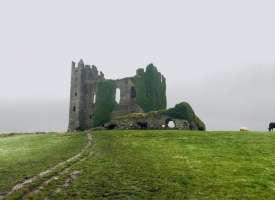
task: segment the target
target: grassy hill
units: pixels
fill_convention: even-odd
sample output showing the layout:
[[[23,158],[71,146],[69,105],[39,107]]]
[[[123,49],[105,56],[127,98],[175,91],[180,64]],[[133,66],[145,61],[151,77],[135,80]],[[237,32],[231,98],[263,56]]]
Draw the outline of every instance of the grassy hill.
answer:
[[[4,136],[0,136],[0,193],[3,193],[9,190],[14,185],[18,182],[35,175],[42,171],[46,170],[50,167],[55,165],[61,161],[69,158],[78,152],[86,143],[86,136],[82,134],[74,134],[76,135],[68,134],[25,134],[27,135]]]
[[[63,170],[56,171],[52,176],[34,183],[23,192],[18,192],[9,196],[8,199],[23,197],[27,199],[74,199],[274,199],[275,193],[275,134],[250,132],[245,133],[235,132],[212,132],[178,131],[101,131],[92,133],[92,142],[83,158]],[[9,171],[10,166],[17,169],[23,168],[20,173],[30,176],[50,166],[58,160],[62,161],[69,155],[81,150],[85,143],[84,134],[66,135],[55,136],[50,135],[32,136],[20,136],[0,138],[0,164],[5,159],[5,165],[0,167],[2,185],[0,191],[9,187],[3,187],[3,183],[14,183],[11,179],[16,178],[14,170]],[[35,152],[42,156],[37,156],[25,153],[15,159],[7,159],[4,152],[14,147],[15,152]],[[18,162],[22,159],[25,160],[25,156],[33,161],[32,169],[28,169],[24,166],[29,162]],[[62,149],[62,146],[72,146],[72,150],[64,156],[67,150],[53,150],[58,146]],[[60,143],[50,146],[45,145],[47,136],[53,143],[55,137]],[[29,148],[24,141],[32,141],[35,148]],[[27,137],[45,137],[44,140],[34,140]],[[4,140],[10,140],[9,145],[2,145]],[[10,150],[10,156],[17,156]],[[2,179],[3,171],[5,175],[5,180]],[[25,144],[25,148],[20,147]],[[8,179],[9,175],[13,178]]]

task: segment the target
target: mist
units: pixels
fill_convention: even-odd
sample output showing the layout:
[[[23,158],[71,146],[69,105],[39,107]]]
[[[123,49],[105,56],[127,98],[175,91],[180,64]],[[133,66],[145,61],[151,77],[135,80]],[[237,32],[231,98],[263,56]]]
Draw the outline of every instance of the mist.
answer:
[[[240,126],[245,126],[252,130],[266,131],[269,121],[275,121],[275,95],[272,89],[275,76],[275,29],[273,25],[275,1],[265,0],[233,0],[229,1],[211,0],[207,1],[201,0],[187,1],[183,0],[161,1],[147,1],[143,0],[131,2],[124,0],[113,1],[81,0],[40,1],[30,0],[22,1],[16,0],[0,1],[0,21],[1,25],[0,40],[0,56],[1,60],[0,69],[0,132],[66,131],[68,123],[70,76],[70,64],[72,60],[77,61],[82,58],[86,64],[96,65],[107,77],[113,79],[134,76],[136,68],[145,67],[152,62],[167,79],[167,90],[168,108],[182,101],[186,101],[190,103],[196,112],[206,124],[207,130],[239,130]]]
[[[237,131],[242,126],[246,126],[251,130],[262,131],[266,131],[269,122],[275,119],[275,96],[273,93],[273,81],[275,74],[275,66],[264,66],[258,65],[239,70],[218,71],[204,81],[195,83],[183,80],[175,85],[169,83],[169,78],[168,76],[167,89],[168,106],[172,107],[177,103],[184,101],[190,102],[195,111],[205,122],[208,130],[233,130]],[[21,132],[58,131],[62,132],[67,130],[68,120],[69,98],[52,100],[32,99],[21,101],[8,101],[1,104],[0,109],[1,110],[0,119],[1,123],[0,132]]]
[[[182,90],[180,92],[176,91],[176,87],[172,87],[168,96],[172,96],[176,97],[176,102],[182,98],[191,103],[198,114],[206,123],[208,130],[238,130],[243,126],[247,127],[251,130],[263,131],[267,131],[269,122],[274,121],[275,117],[275,96],[273,92],[273,85],[275,74],[275,66],[268,66],[259,65],[255,66],[249,66],[239,69],[217,71],[214,75],[210,77],[206,80],[197,84],[190,88],[187,84],[182,86]]]
[[[68,123],[68,108],[69,108],[67,100],[61,100],[49,101],[38,99],[34,100],[30,99],[22,102],[18,101],[8,102],[4,102],[4,107],[1,103],[0,110],[1,110],[0,119],[1,124],[0,127],[0,132],[16,132],[20,133],[29,132],[62,132],[66,131]]]

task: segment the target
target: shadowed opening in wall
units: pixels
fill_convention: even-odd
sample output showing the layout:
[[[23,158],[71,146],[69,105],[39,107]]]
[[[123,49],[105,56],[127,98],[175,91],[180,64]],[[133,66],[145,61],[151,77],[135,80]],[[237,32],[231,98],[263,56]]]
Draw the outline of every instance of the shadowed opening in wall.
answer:
[[[118,105],[120,102],[120,88],[116,88],[116,91],[115,100]]]
[[[135,87],[132,86],[131,89],[130,94],[131,92],[131,98],[136,98],[136,91]]]

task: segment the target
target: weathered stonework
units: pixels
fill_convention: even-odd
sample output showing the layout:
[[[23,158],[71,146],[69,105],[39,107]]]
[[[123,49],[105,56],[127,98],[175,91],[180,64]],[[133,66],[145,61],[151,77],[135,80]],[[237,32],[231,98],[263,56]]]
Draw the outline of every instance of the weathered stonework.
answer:
[[[95,66],[85,65],[81,59],[77,65],[72,61],[71,82],[70,105],[69,124],[68,131],[86,130],[97,127],[103,129],[163,129],[168,128],[188,130],[205,130],[205,125],[195,113],[190,105],[186,102],[179,103],[174,108],[166,109],[167,104],[166,95],[166,78],[158,71],[156,67],[151,64],[148,65],[145,70],[141,68],[137,69],[135,76],[114,80],[104,78],[104,74],[98,71]],[[119,96],[119,100],[116,100],[116,96]]]
[[[114,80],[105,79],[103,73],[98,71],[96,67],[87,65],[84,64],[83,60],[80,60],[77,66],[72,61],[71,82],[70,105],[69,122],[68,131],[85,130],[97,126],[101,126],[110,121],[111,118],[130,113],[135,113],[144,112],[144,110],[158,110],[166,108],[166,93],[165,95],[166,82],[164,76],[159,73],[155,67],[151,64],[147,66],[146,71],[143,69],[138,69],[136,75],[132,77]],[[120,101],[118,104],[115,100],[116,92],[116,88],[120,89]],[[151,81],[149,75],[151,76],[156,83],[155,85],[146,82]],[[150,102],[151,99],[154,99],[154,102]],[[161,90],[158,88],[164,88]]]
[[[114,109],[112,113],[112,117],[114,117],[120,115],[124,115],[129,113],[133,113],[144,112],[142,108],[137,104],[136,99],[136,91],[135,86],[132,80],[132,78],[126,78],[117,80],[114,81],[115,87],[120,89],[120,102],[115,104]]]
[[[96,97],[96,89],[98,81],[105,80],[102,72],[99,73],[95,66],[84,65],[83,59],[82,61],[81,59],[76,67],[75,62],[72,62],[71,73],[71,80],[70,101],[69,124],[69,131],[90,129],[92,122],[92,113],[94,112],[95,108],[94,98]]]
[[[166,115],[156,111],[155,112],[145,113],[134,113],[122,116],[115,118],[108,123],[104,124],[104,128],[109,129],[173,129],[188,130],[193,129],[190,127],[190,123],[187,120],[181,119],[172,118]],[[174,126],[175,127],[170,127],[168,123],[173,122]]]

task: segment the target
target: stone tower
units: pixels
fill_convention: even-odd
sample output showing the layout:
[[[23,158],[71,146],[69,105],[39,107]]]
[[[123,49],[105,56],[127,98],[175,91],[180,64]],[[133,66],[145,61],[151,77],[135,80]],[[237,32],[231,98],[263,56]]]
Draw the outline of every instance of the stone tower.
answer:
[[[142,69],[138,69],[135,76],[116,80],[105,79],[103,73],[98,71],[96,67],[87,65],[84,64],[83,60],[80,60],[76,67],[76,62],[72,62],[71,73],[70,109],[69,114],[69,122],[68,131],[85,130],[93,127],[102,126],[116,116],[132,113],[148,112],[154,110],[166,109],[166,78],[151,64],[147,66],[146,70]],[[119,89],[120,101],[116,103],[116,97]]]
[[[80,130],[84,130],[90,128],[92,123],[92,114],[95,108],[96,94],[96,90],[97,82],[104,79],[104,75],[101,71],[100,74],[95,66],[84,65],[83,59],[82,61],[81,59],[76,67],[75,62],[72,62],[71,71],[71,79],[70,100],[69,123],[68,131]]]

